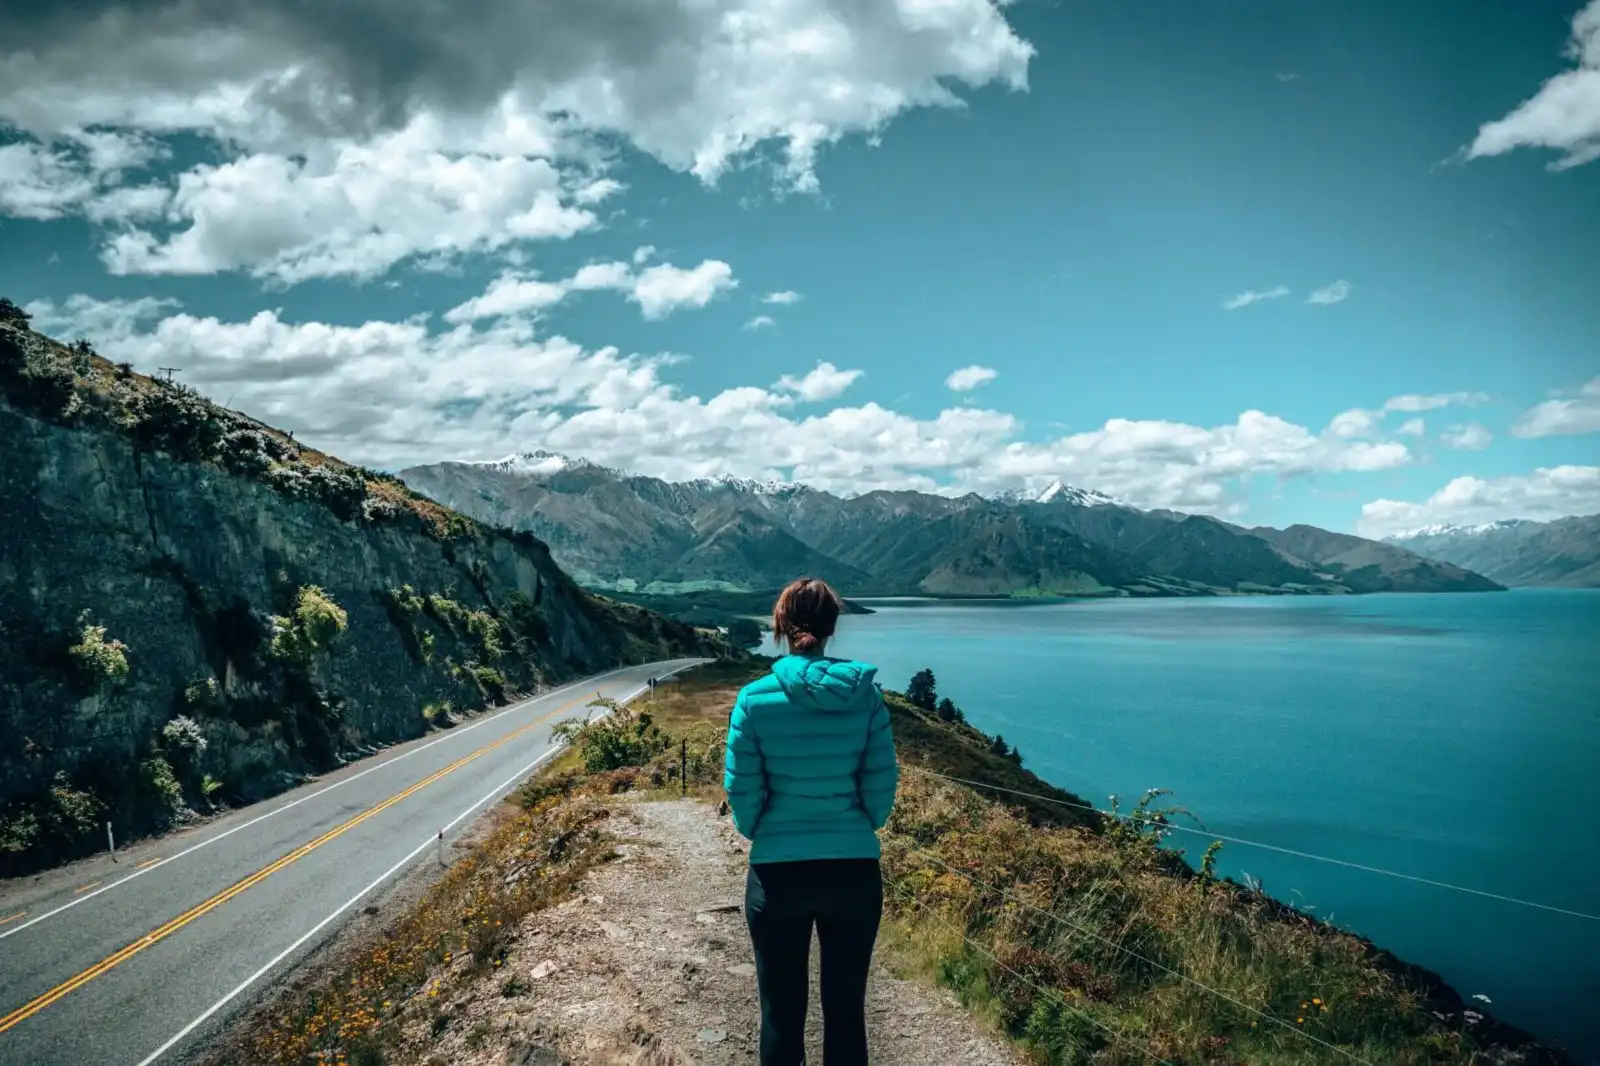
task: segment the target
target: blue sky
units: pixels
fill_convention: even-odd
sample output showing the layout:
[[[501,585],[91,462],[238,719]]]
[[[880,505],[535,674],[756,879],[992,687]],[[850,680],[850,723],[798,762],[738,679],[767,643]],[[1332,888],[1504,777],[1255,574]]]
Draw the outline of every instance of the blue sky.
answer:
[[[446,49],[396,49],[392,62],[365,62],[385,32],[338,38],[267,12],[249,25],[191,26],[176,5],[129,43],[102,18],[59,22],[49,4],[0,63],[0,291],[32,308],[40,325],[147,369],[174,364],[204,390],[354,460],[391,467],[549,447],[672,478],[719,473],[804,480],[844,492],[886,486],[988,491],[1060,478],[1140,503],[1379,534],[1429,522],[1600,512],[1600,267],[1600,2],[1448,2],[990,3],[986,0],[872,0],[845,17],[817,0],[725,0],[663,15],[613,0],[549,56],[509,45],[543,4],[525,0],[484,19],[482,84],[456,85]]]

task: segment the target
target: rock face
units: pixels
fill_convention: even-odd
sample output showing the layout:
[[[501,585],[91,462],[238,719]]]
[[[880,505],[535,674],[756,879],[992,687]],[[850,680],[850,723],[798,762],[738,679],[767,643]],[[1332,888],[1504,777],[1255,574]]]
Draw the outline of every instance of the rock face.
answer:
[[[158,828],[187,807],[203,808],[210,799],[254,800],[370,746],[412,737],[509,696],[623,663],[711,651],[706,635],[640,609],[599,599],[575,586],[532,535],[485,528],[312,452],[298,452],[282,437],[256,477],[147,445],[126,424],[162,386],[84,356],[70,380],[61,375],[69,353],[34,335],[0,325],[0,872],[71,854],[108,811],[125,832]],[[284,488],[301,478],[351,479],[363,498],[348,508]],[[189,395],[200,415],[237,427],[248,421]],[[69,388],[41,395],[37,379],[48,372]]]
[[[1434,526],[1389,538],[1386,542],[1427,557],[1474,570],[1506,585],[1581,588],[1600,587],[1600,515],[1567,517],[1547,522],[1513,520],[1473,526]]]
[[[485,464],[441,463],[402,471],[406,483],[440,502],[479,518],[527,530],[548,541],[558,561],[588,587],[654,595],[772,590],[802,572],[826,578],[850,595],[1014,596],[1019,595],[1211,595],[1220,592],[1318,593],[1493,590],[1496,583],[1389,545],[1307,527],[1249,530],[1208,517],[1137,509],[1105,495],[1056,483],[1041,493],[951,497],[912,491],[878,491],[844,498],[801,485],[714,479],[672,483],[541,452]]]

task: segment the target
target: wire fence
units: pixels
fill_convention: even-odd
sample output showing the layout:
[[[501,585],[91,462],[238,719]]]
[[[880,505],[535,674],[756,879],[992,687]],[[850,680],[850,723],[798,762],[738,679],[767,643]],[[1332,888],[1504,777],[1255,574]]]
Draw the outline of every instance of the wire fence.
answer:
[[[1363,864],[1183,825],[1163,820],[1156,824],[1159,830],[1182,832],[1231,843],[1456,892],[1600,923],[1598,915]],[[952,776],[912,765],[902,764],[904,770],[974,788],[980,788],[1068,808],[1091,812],[1108,819],[1120,819],[1148,826],[1152,824],[1149,815],[1130,815],[1045,795],[1023,791],[980,781]]]

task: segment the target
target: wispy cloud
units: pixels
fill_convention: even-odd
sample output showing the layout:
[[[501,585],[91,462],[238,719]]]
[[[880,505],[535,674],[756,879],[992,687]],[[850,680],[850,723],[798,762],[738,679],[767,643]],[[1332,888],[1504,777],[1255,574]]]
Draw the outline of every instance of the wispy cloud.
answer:
[[[1266,290],[1246,290],[1224,300],[1221,306],[1223,310],[1230,311],[1241,309],[1262,301],[1281,298],[1290,295],[1290,288],[1280,285]]]
[[[1600,377],[1595,377],[1582,386],[1574,396],[1548,400],[1524,412],[1513,425],[1511,431],[1513,436],[1527,438],[1600,432]]]
[[[1458,450],[1479,451],[1485,449],[1493,440],[1493,434],[1485,427],[1477,422],[1449,426],[1440,436],[1441,442],[1450,448]]]
[[[1352,287],[1348,281],[1341,279],[1311,293],[1305,302],[1308,304],[1325,306],[1339,303],[1347,299],[1350,294]]]
[[[1280,72],[1275,75],[1276,79],[1282,83],[1289,83],[1296,82],[1301,80],[1301,75],[1294,72]]]
[[[772,317],[765,315],[758,315],[746,322],[742,328],[746,330],[758,330],[775,327],[776,323]]]
[[[1575,66],[1548,79],[1539,90],[1502,118],[1482,125],[1472,143],[1460,153],[1467,160],[1500,155],[1525,147],[1552,149],[1565,153],[1549,165],[1549,169],[1558,171],[1580,166],[1600,158],[1600,0],[1592,0],[1573,17],[1570,40],[1566,51]]]
[[[945,385],[953,391],[966,392],[993,381],[999,374],[995,369],[977,365],[971,365],[952,372],[945,380]]]
[[[788,290],[767,293],[761,299],[763,303],[775,305],[792,305],[800,302],[803,298],[799,292]]]

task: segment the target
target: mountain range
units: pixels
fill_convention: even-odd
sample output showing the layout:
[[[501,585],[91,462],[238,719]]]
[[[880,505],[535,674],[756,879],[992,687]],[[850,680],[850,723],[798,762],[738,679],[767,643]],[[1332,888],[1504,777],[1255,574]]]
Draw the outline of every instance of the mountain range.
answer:
[[[801,573],[826,578],[847,595],[1015,596],[1046,595],[1211,595],[1221,593],[1337,594],[1383,591],[1490,591],[1502,586],[1457,565],[1423,558],[1406,548],[1305,526],[1249,529],[1210,517],[1136,508],[1103,494],[1055,483],[1041,492],[954,496],[883,490],[845,497],[803,485],[722,478],[669,482],[543,451],[486,463],[447,462],[406,469],[399,475],[412,488],[482,521],[531,532],[547,543],[555,559],[581,583],[593,588],[645,594],[775,589]]]
[[[1600,587],[1600,514],[1562,518],[1552,521],[1511,520],[1470,526],[1436,524],[1387,538],[1386,542],[1434,559],[1473,570],[1509,586]]]

